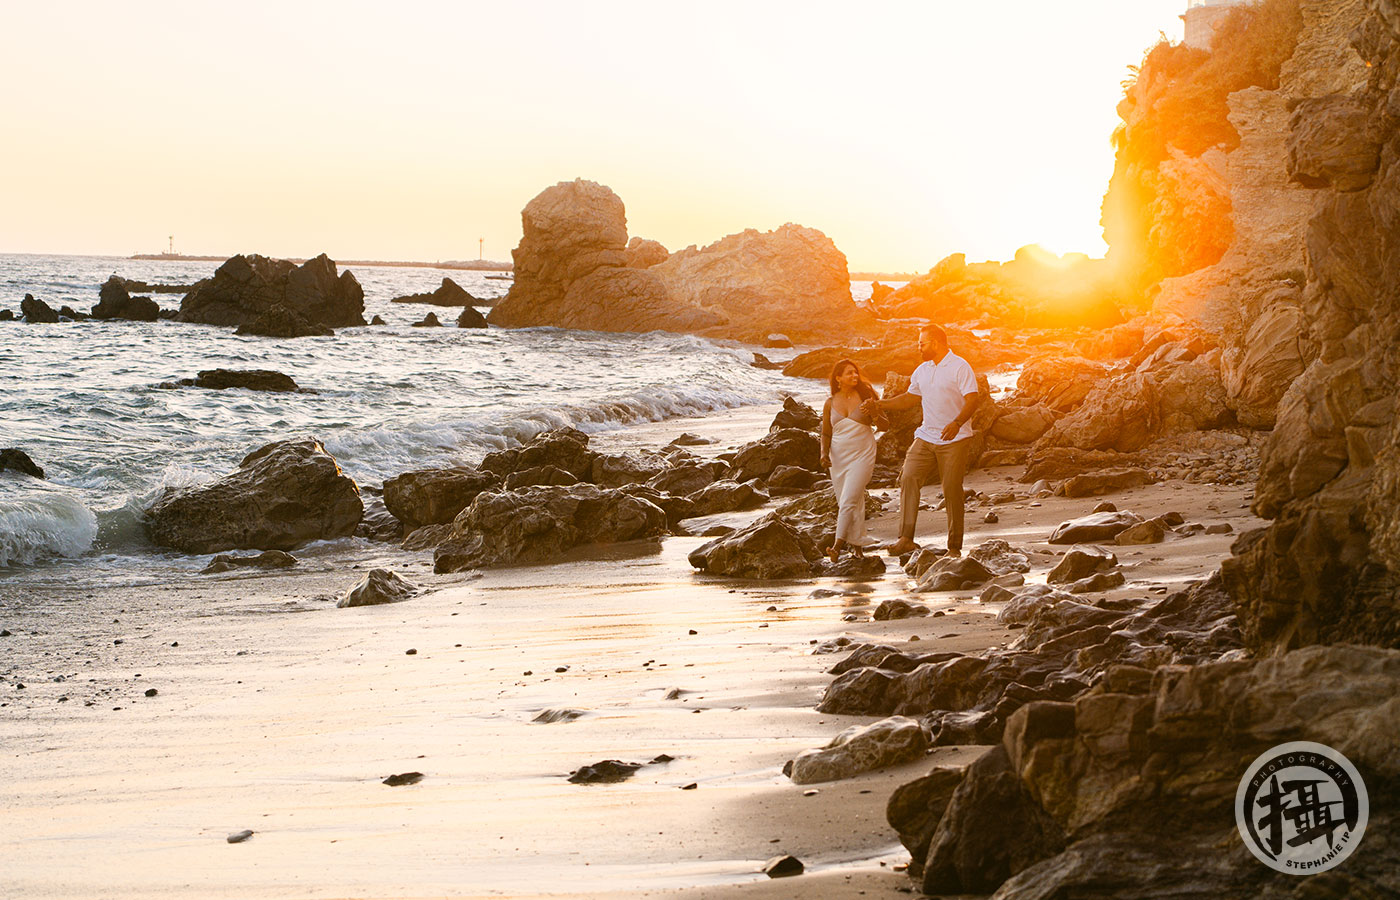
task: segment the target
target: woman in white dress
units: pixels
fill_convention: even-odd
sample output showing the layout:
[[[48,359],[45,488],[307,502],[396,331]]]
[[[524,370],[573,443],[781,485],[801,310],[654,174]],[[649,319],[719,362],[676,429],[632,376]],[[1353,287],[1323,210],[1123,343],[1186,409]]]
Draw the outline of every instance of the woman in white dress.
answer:
[[[866,535],[865,506],[866,488],[873,471],[876,457],[875,427],[881,425],[862,412],[863,401],[876,398],[875,391],[852,360],[844,359],[834,365],[830,378],[831,393],[823,409],[821,442],[823,466],[829,468],[834,491],[839,505],[835,540],[827,555],[834,563],[847,546],[858,556],[862,555],[863,549],[875,542]]]

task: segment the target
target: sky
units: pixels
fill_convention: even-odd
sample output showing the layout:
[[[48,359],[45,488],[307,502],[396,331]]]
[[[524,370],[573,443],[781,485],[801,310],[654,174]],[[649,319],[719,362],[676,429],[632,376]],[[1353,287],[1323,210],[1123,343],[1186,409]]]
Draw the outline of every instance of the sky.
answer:
[[[952,251],[975,259],[1008,259],[1024,244],[1103,255],[1099,205],[1114,164],[1110,139],[1124,80],[1161,33],[1179,41],[1185,0],[1002,0],[836,3],[771,0],[676,2],[322,2],[245,0],[237,5],[133,0],[45,4],[0,0],[0,32],[8,36],[0,64],[0,252],[115,254],[164,251],[172,234],[176,252],[410,260],[508,259],[521,234],[520,211],[541,189],[578,176],[610,186],[626,203],[629,233],[658,240],[671,249],[710,243],[729,233],[796,222],[828,233],[856,271],[924,271]]]

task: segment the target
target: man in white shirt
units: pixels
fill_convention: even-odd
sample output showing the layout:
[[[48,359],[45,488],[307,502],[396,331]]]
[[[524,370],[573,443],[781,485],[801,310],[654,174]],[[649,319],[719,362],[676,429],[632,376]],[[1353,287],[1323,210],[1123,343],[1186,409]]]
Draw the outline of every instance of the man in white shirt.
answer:
[[[940,326],[929,324],[920,331],[919,348],[925,361],[913,371],[908,392],[887,400],[868,400],[864,405],[869,416],[878,408],[887,411],[910,408],[922,402],[923,420],[906,455],[901,477],[901,527],[898,541],[888,549],[893,556],[917,549],[914,539],[922,486],[936,465],[940,472],[948,523],[947,545],[950,556],[961,554],[964,526],[964,500],[963,481],[972,431],[970,422],[979,398],[976,376],[967,361],[950,351],[946,334]]]

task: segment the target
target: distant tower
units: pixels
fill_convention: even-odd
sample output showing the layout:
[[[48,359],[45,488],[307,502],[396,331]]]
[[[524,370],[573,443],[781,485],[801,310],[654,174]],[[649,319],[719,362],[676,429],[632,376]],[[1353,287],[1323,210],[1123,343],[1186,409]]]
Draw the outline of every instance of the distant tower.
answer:
[[[483,259],[484,249],[484,238],[479,238],[479,255],[478,257],[479,261]]]
[[[1187,12],[1181,16],[1185,24],[1184,42],[1188,47],[1210,51],[1215,31],[1221,19],[1235,6],[1243,5],[1247,0],[1188,0]]]
[[[168,253],[173,256],[173,235],[168,237]]]

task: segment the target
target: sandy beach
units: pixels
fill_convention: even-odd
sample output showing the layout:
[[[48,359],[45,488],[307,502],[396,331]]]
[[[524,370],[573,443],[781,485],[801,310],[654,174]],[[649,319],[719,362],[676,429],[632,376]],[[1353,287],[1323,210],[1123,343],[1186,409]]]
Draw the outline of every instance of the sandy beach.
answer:
[[[985,747],[939,747],[925,760],[835,783],[798,787],[780,773],[786,760],[867,719],[816,713],[835,655],[813,655],[814,644],[839,636],[970,652],[1007,643],[1016,636],[969,592],[908,595],[909,580],[891,559],[887,576],[864,583],[827,578],[750,583],[696,574],[685,559],[701,537],[672,538],[579,552],[565,563],[436,576],[428,553],[311,554],[294,574],[216,575],[74,596],[57,589],[4,598],[0,736],[8,776],[0,793],[0,892],[9,897],[474,897],[499,896],[870,897],[908,894],[907,854],[883,816],[890,791],[936,764],[971,761]],[[1231,533],[1118,550],[1129,583],[1106,596],[1149,597],[1208,575],[1228,552]],[[1055,524],[1091,510],[1101,498],[1027,498],[999,506],[999,524],[983,524],[984,506],[969,507],[967,548],[996,537],[1038,552],[1030,581],[1041,580],[1056,557],[1045,542]],[[1249,488],[1166,482],[1112,495],[1115,504],[1148,516],[1177,510],[1187,521],[1250,528]],[[775,409],[751,408],[693,420],[673,420],[597,436],[599,449],[659,445],[685,430],[716,438],[701,453],[716,453],[762,434]],[[387,564],[431,590],[405,604],[336,610],[335,599],[367,567]],[[622,784],[574,785],[566,779],[573,769],[609,758],[644,763],[666,754]],[[928,602],[942,616],[873,623],[873,606],[895,596]],[[968,486],[986,493],[1013,488],[1019,466],[970,473]],[[766,859],[788,852],[808,869],[798,878],[770,880],[758,872]],[[891,491],[872,490],[891,499],[872,532],[892,539],[896,512]],[[944,515],[925,511],[920,540],[938,546]],[[389,788],[383,778],[422,772],[417,784]],[[547,725],[533,721],[547,710],[575,712]],[[231,845],[225,838],[246,828],[253,838]],[[734,525],[758,512],[718,517]]]

